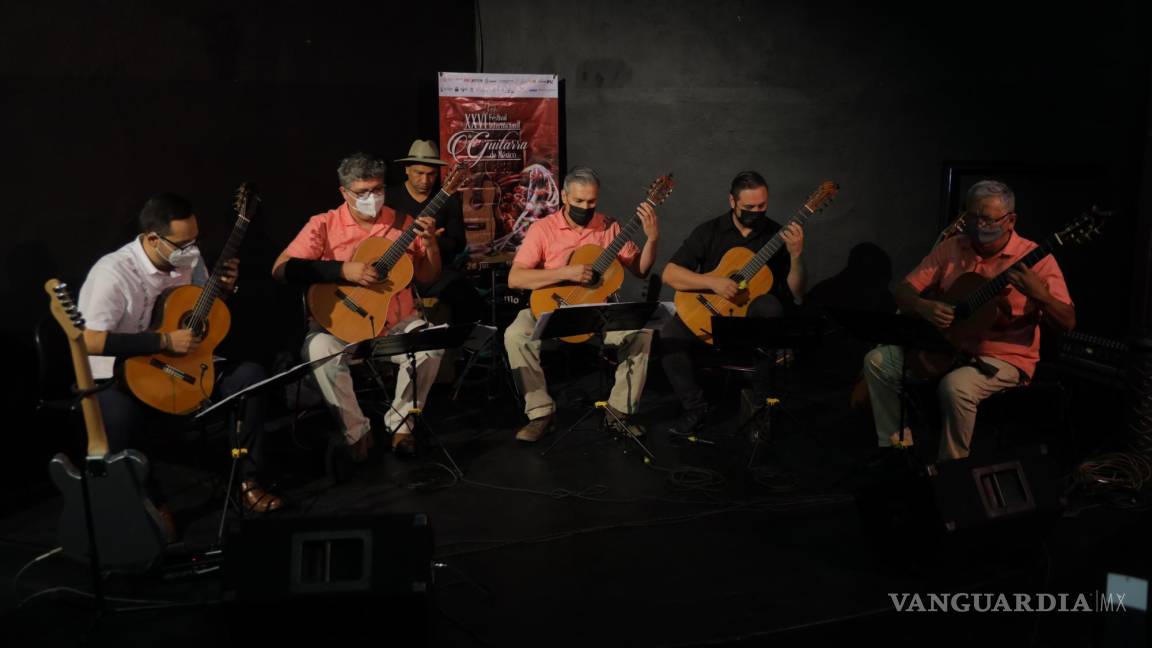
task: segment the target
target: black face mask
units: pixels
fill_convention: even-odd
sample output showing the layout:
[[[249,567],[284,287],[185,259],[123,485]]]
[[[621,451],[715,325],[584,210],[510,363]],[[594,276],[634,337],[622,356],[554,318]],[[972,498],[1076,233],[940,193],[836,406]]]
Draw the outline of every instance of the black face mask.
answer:
[[[568,208],[568,217],[576,224],[581,227],[585,226],[591,221],[595,213],[595,208],[580,208],[569,205]]]
[[[745,227],[752,229],[761,229],[767,224],[766,211],[750,211],[741,209],[737,216],[738,221]]]

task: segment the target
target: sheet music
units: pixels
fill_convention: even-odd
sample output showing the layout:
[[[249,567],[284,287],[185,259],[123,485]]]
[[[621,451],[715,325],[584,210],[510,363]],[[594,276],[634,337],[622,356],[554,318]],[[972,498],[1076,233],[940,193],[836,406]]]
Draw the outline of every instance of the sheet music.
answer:
[[[340,351],[331,355],[318,359],[302,362],[288,369],[247,387],[201,410],[194,415],[198,420],[233,400],[252,391],[257,391],[265,385],[279,379],[285,375],[299,370],[307,366],[321,364],[327,361],[332,360],[348,352],[358,346],[359,342],[347,343]]]
[[[676,315],[674,302],[659,302],[652,315],[642,328],[658,331]],[[534,328],[530,340],[537,341],[542,339],[541,335],[545,329],[554,311],[548,311],[539,317]],[[555,310],[566,309],[572,309],[600,307],[630,302],[601,302],[603,303],[579,304],[563,306]]]

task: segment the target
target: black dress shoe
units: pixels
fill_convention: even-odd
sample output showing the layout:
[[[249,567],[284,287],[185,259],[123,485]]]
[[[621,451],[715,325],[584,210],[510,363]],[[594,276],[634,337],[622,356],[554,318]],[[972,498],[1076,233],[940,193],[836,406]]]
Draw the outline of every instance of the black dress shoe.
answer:
[[[705,425],[707,418],[707,407],[700,407],[687,410],[669,429],[669,434],[673,436],[684,437],[693,436],[702,431]]]

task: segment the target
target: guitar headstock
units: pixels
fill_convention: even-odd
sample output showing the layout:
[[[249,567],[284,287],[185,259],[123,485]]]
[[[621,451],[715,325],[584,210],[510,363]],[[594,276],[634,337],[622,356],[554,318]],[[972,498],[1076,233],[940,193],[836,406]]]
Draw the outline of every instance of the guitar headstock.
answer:
[[[646,192],[646,200],[655,206],[661,204],[671,193],[675,185],[672,172],[668,174],[660,176],[650,184]]]
[[[467,168],[461,164],[455,164],[448,172],[442,183],[442,189],[446,194],[450,195],[456,192],[467,177]]]
[[[822,210],[834,199],[838,192],[839,188],[838,184],[830,180],[826,180],[811,194],[805,202],[804,207],[811,215]]]
[[[237,215],[247,220],[251,219],[261,199],[257,192],[254,183],[244,182],[236,190],[233,202],[233,207]]]
[[[50,309],[54,317],[63,330],[70,341],[74,341],[81,338],[85,329],[85,322],[66,284],[54,278],[47,281],[45,285],[45,290],[51,298]]]
[[[1067,245],[1072,243],[1081,244],[1089,242],[1101,229],[1106,219],[1111,216],[1113,212],[1103,211],[1094,206],[1087,212],[1083,213],[1058,232],[1053,235],[1053,239],[1060,245]]]

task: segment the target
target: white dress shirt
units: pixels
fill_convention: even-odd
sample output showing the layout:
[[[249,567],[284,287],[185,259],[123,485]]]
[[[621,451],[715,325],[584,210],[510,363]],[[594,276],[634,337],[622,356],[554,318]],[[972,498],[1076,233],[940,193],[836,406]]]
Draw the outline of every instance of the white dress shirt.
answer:
[[[192,283],[206,285],[208,277],[203,260],[198,256],[192,267],[165,271],[158,269],[146,254],[142,237],[138,237],[119,249],[102,257],[91,269],[79,293],[78,306],[88,329],[118,333],[139,333],[150,329],[156,300],[168,289]],[[90,362],[94,379],[112,378],[115,359],[110,356],[90,356]]]

